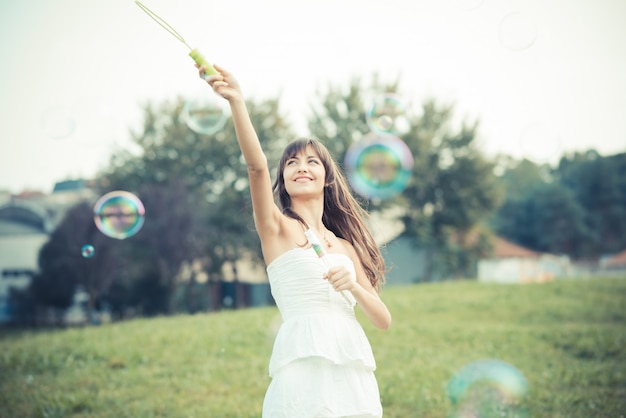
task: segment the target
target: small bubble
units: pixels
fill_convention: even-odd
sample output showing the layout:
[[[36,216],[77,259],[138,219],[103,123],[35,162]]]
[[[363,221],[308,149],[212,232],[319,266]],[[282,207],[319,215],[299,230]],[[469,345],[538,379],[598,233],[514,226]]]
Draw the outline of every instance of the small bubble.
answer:
[[[85,258],[92,258],[95,254],[95,248],[90,244],[86,244],[82,246],[81,251],[81,255]]]
[[[528,49],[535,43],[537,36],[537,28],[535,22],[530,17],[523,13],[519,12],[513,12],[506,15],[501,21],[499,27],[499,39],[502,46],[512,51],[522,51]]]
[[[407,112],[407,106],[401,98],[397,95],[389,93],[378,97],[374,100],[366,114],[366,121],[369,127],[373,132],[377,133],[397,135],[402,135],[409,131],[410,127],[410,123]]]

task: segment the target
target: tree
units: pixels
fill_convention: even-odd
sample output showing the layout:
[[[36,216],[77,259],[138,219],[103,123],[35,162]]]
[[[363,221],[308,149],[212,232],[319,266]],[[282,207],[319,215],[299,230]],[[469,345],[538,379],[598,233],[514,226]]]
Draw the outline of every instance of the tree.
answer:
[[[453,105],[441,106],[431,99],[424,102],[420,117],[412,124],[412,128],[405,140],[414,153],[416,167],[407,188],[402,196],[406,202],[405,211],[401,218],[405,226],[405,234],[414,238],[416,242],[426,246],[431,261],[437,262],[435,253],[445,256],[450,251],[450,242],[461,243],[466,242],[465,235],[485,220],[501,203],[502,193],[496,182],[493,162],[487,160],[476,146],[478,122],[468,123],[464,120],[456,134],[452,125]],[[465,248],[465,252],[469,253],[475,260],[484,250],[484,237],[474,241],[475,245]],[[440,273],[445,276],[454,273],[445,270]],[[460,267],[468,264],[461,262]]]
[[[106,293],[115,276],[115,272],[120,268],[121,260],[112,239],[99,232],[94,222],[93,209],[89,202],[83,201],[70,208],[60,223],[40,250],[38,261],[40,271],[33,279],[31,283],[31,289],[36,305],[54,307],[61,311],[65,310],[72,304],[74,295],[79,286],[83,288],[89,296],[88,309],[94,308],[99,299]],[[86,245],[91,245],[95,251],[93,256],[84,257],[81,250]]]
[[[535,225],[535,216],[537,212],[535,203],[537,190],[548,187],[553,181],[552,171],[548,165],[539,165],[525,159],[517,160],[507,156],[499,156],[498,167],[501,172],[497,179],[504,194],[504,201],[495,213],[489,218],[488,223],[496,233],[514,242],[532,249],[539,250],[536,236],[538,229]]]
[[[566,254],[578,259],[588,252],[591,235],[590,231],[585,223],[585,211],[576,199],[572,191],[557,184],[552,183],[536,189],[533,194],[532,199],[528,200],[529,211],[532,215],[533,223],[525,225],[533,231],[534,241],[528,246],[539,251],[557,254]]]
[[[450,247],[451,237],[466,233],[498,207],[501,197],[493,172],[495,165],[484,158],[475,145],[478,123],[463,123],[459,132],[454,133],[452,125],[453,106],[439,106],[433,99],[424,101],[419,117],[410,112],[411,102],[405,103],[409,110],[410,130],[401,136],[412,152],[415,163],[408,185],[401,195],[385,201],[364,201],[370,210],[382,210],[394,208],[401,213],[397,215],[404,225],[404,234],[414,239],[416,245],[427,248],[431,266],[435,261],[435,254],[439,254],[442,259],[461,253]],[[360,139],[369,131],[366,121],[366,96],[376,97],[381,94],[399,94],[399,81],[383,84],[375,75],[371,86],[364,87],[359,79],[353,79],[347,91],[331,86],[323,93],[318,106],[313,106],[309,126],[312,133],[324,141],[341,163],[349,146]],[[469,252],[479,249],[465,248]]]
[[[142,291],[162,296],[153,300],[140,299],[140,305],[153,314],[174,312],[174,297],[178,275],[182,263],[202,256],[206,248],[206,229],[201,227],[202,215],[198,213],[196,199],[181,180],[173,179],[158,184],[148,183],[139,187],[138,193],[146,209],[146,219],[141,230],[132,242],[127,254],[132,254],[137,264],[135,268],[144,280]],[[148,281],[152,279],[152,290]]]
[[[592,236],[583,237],[590,243],[587,250],[583,255],[588,258],[596,258],[604,254],[610,254],[623,250],[626,246],[626,153],[603,157],[591,150],[584,153],[575,153],[570,156],[563,157],[555,171],[555,175],[562,185],[571,190],[578,202],[584,209],[586,216],[585,223]]]
[[[241,155],[232,124],[227,122],[221,130],[211,135],[197,133],[186,124],[183,113],[185,101],[181,97],[173,103],[165,102],[157,106],[149,103],[144,106],[144,123],[142,131],[131,133],[138,151],[123,150],[112,156],[110,167],[102,174],[106,190],[121,189],[139,193],[146,207],[146,222],[143,229],[138,235],[138,242],[128,253],[133,253],[133,263],[138,267],[133,274],[136,278],[152,277],[155,286],[164,286],[168,294],[166,312],[172,312],[177,276],[183,263],[201,259],[210,277],[219,279],[225,264],[235,265],[242,255],[252,255],[253,261],[262,262],[258,238],[253,228],[247,169]],[[249,104],[250,115],[270,160],[276,158],[276,153],[292,135],[289,127],[280,113],[278,99]]]
[[[310,106],[311,113],[308,119],[308,125],[311,135],[323,141],[336,160],[341,165],[349,148],[352,143],[361,139],[369,130],[366,120],[366,111],[367,103],[365,97],[366,92],[374,95],[386,92],[394,92],[398,89],[396,84],[385,85],[380,83],[377,76],[374,76],[371,86],[364,87],[359,78],[353,78],[350,82],[347,91],[338,86],[328,85],[326,91],[317,90],[317,101],[312,102]]]
[[[506,193],[505,202],[490,222],[495,231],[511,240],[535,250],[564,254],[576,259],[596,259],[603,254],[610,254],[626,248],[626,154],[603,157],[591,150],[586,152],[563,156],[557,167],[553,168],[546,165],[537,165],[525,160],[519,161],[510,160],[502,166],[504,171],[499,179]]]

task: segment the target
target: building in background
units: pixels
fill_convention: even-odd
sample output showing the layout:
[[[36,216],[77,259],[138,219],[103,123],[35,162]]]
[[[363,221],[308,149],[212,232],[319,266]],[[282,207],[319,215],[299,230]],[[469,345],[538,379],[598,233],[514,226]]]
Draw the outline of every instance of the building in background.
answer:
[[[40,192],[26,191],[16,195],[5,193],[0,193],[0,324],[9,322],[12,316],[13,305],[10,299],[11,289],[22,290],[28,286],[32,278],[38,270],[38,257],[40,248],[48,241],[49,237],[68,209],[83,200],[95,201],[96,195],[90,183],[84,180],[70,180],[56,183],[52,194],[44,194]]]
[[[500,237],[492,237],[493,252],[490,257],[482,259],[478,262],[478,280],[482,282],[511,283],[521,283],[544,282],[567,276],[571,273],[570,257],[538,252],[525,248]]]

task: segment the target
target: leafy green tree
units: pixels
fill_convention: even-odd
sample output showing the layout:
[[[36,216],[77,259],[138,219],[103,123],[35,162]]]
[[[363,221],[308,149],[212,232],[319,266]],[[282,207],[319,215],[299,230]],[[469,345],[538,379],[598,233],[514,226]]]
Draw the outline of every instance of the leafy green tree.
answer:
[[[66,310],[72,303],[75,292],[80,285],[89,295],[88,308],[94,308],[99,299],[106,293],[117,271],[120,267],[121,259],[115,248],[114,239],[108,237],[99,232],[94,222],[92,206],[88,202],[84,201],[70,208],[47,242],[41,248],[38,260],[40,272],[34,277],[31,283],[31,290],[37,305],[54,307],[60,310]],[[82,248],[86,245],[91,245],[95,251],[92,256],[87,257],[83,255]]]
[[[556,169],[545,165],[537,165],[526,160],[518,161],[510,160],[503,166],[503,174],[498,178],[506,192],[505,202],[489,222],[495,231],[513,241],[538,251],[565,254],[575,259],[596,259],[603,254],[610,254],[626,248],[626,154],[602,157],[595,151],[590,151],[563,156]]]
[[[563,187],[559,184],[552,183],[535,189],[531,199],[525,202],[532,221],[524,226],[531,230],[533,241],[528,243],[528,247],[544,252],[556,254],[566,254],[579,259],[588,252],[591,234],[585,222],[585,211],[575,198],[571,190]]]
[[[351,144],[361,139],[369,130],[366,120],[366,112],[369,107],[365,95],[370,94],[374,95],[397,91],[397,83],[382,84],[375,75],[370,86],[364,86],[360,78],[352,78],[347,90],[339,86],[328,85],[326,91],[318,90],[316,100],[310,104],[311,113],[308,118],[308,127],[311,135],[323,141],[337,162],[341,165]]]
[[[450,251],[450,242],[467,242],[463,237],[485,220],[501,203],[502,193],[496,182],[494,171],[494,163],[486,159],[476,145],[478,122],[468,123],[464,120],[459,128],[455,128],[452,123],[453,105],[441,106],[431,99],[423,103],[421,115],[412,125],[411,131],[406,135],[405,140],[414,153],[415,167],[411,181],[402,196],[405,201],[405,212],[401,218],[405,226],[405,234],[412,237],[419,243],[425,246],[432,261],[436,263],[436,253],[444,255]],[[484,236],[473,243],[466,251],[473,260],[484,252]],[[466,261],[458,264],[466,271],[470,263]],[[458,273],[444,271],[440,274],[447,275]]]
[[[138,244],[126,252],[132,256],[135,271],[131,274],[137,278],[153,277],[154,286],[165,288],[168,295],[166,312],[172,312],[177,276],[183,263],[200,259],[212,279],[219,280],[223,267],[227,264],[235,265],[245,255],[252,255],[252,260],[261,263],[261,257],[257,234],[253,228],[247,170],[241,155],[232,124],[227,122],[221,130],[211,135],[198,133],[188,127],[183,114],[184,100],[180,98],[173,103],[165,102],[157,106],[149,103],[144,106],[144,123],[141,131],[131,133],[136,150],[123,150],[112,156],[110,168],[102,175],[106,190],[121,189],[137,193],[146,205],[146,223],[138,235]],[[285,143],[293,137],[288,124],[280,113],[278,99],[249,103],[250,115],[270,161],[279,159],[276,155]]]
[[[128,255],[132,254],[132,259],[137,261],[135,268],[138,276],[144,279],[142,292],[160,296],[149,300],[140,297],[139,302],[145,312],[152,314],[174,312],[174,298],[179,270],[183,262],[203,256],[206,246],[206,230],[202,226],[202,215],[197,210],[196,198],[181,180],[175,179],[159,183],[147,183],[139,187],[138,194],[146,209],[145,222],[140,232],[126,245]]]
[[[562,185],[572,191],[580,205],[584,208],[586,215],[585,222],[592,236],[584,237],[590,244],[584,255],[588,258],[596,258],[602,255],[618,252],[626,248],[626,153],[603,157],[596,152],[592,150],[584,153],[576,153],[570,156],[563,157],[555,171],[555,175]]]
[[[436,260],[436,253],[443,260],[461,252],[450,247],[451,237],[466,233],[498,207],[501,197],[493,172],[495,165],[484,158],[475,144],[478,123],[468,124],[464,122],[457,133],[452,126],[453,106],[439,106],[433,99],[424,102],[417,116],[411,112],[412,102],[406,101],[411,129],[401,137],[411,150],[414,158],[414,167],[408,185],[401,195],[383,202],[363,200],[370,210],[391,210],[404,223],[404,234],[414,239],[416,245],[427,249],[430,263],[426,279],[430,278],[433,265],[450,265]],[[319,106],[312,106],[313,111],[308,127],[314,135],[325,141],[341,164],[351,144],[360,139],[370,131],[366,122],[367,98],[389,93],[401,96],[398,81],[384,84],[375,76],[370,86],[364,86],[359,79],[353,79],[347,90],[331,86],[321,94]],[[482,250],[477,247],[464,250],[477,252]],[[439,275],[450,275],[451,271],[444,271]],[[459,260],[459,266],[468,264]]]
[[[496,159],[496,169],[500,174],[497,179],[503,190],[505,200],[519,201],[523,199],[536,188],[554,181],[553,169],[548,164],[538,164],[526,159],[519,160],[506,155],[499,155]]]
[[[534,203],[536,190],[548,187],[553,181],[552,172],[549,166],[536,164],[526,159],[518,160],[508,156],[498,156],[497,168],[502,173],[496,178],[504,194],[504,201],[495,213],[488,220],[490,227],[498,234],[523,246],[538,250],[537,234],[538,228],[535,227],[536,204]]]

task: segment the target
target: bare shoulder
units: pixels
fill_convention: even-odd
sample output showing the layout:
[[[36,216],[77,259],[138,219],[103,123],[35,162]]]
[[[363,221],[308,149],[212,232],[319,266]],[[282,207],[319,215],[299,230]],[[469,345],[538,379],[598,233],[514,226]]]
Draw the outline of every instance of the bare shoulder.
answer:
[[[336,238],[340,245],[342,251],[336,251],[342,253],[348,256],[352,260],[355,265],[360,265],[361,262],[355,249],[353,245],[348,241],[342,238],[338,237]]]
[[[282,214],[279,220],[279,226],[275,233],[271,234],[260,235],[264,260],[266,264],[270,263],[276,258],[286,252],[298,248],[302,248],[307,246],[307,242],[302,225],[296,220]]]

